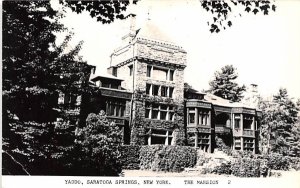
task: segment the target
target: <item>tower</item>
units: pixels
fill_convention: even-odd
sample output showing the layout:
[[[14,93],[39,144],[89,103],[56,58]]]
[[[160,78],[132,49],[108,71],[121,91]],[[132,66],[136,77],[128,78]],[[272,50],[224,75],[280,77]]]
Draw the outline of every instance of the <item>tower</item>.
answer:
[[[149,18],[145,23],[143,27],[135,29],[135,24],[131,25],[129,33],[122,38],[122,45],[113,52],[111,56],[111,63],[108,72],[124,80],[121,86],[133,93],[130,108],[131,143],[134,144],[138,143],[145,144],[164,144],[169,145],[178,143],[184,139],[184,115],[183,110],[184,94],[184,70],[186,66],[186,52],[182,47],[175,44],[163,33],[155,26]],[[133,22],[135,18],[132,16]]]

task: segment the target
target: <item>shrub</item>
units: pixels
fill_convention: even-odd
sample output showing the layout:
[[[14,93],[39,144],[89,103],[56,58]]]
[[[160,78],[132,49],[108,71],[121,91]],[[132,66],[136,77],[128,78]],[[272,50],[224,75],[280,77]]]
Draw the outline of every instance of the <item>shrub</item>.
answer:
[[[141,146],[137,145],[121,145],[123,146],[119,146],[118,149],[120,151],[121,155],[118,159],[118,161],[122,167],[122,169],[124,169],[135,170],[140,169],[140,158],[139,160]]]
[[[297,170],[300,170],[300,158],[298,157],[290,157],[290,168]]]
[[[140,163],[141,169],[151,169],[154,171],[166,171],[177,172],[182,170],[187,167],[193,167],[196,163],[197,154],[196,153],[196,149],[190,147],[184,146],[170,146],[158,145],[154,145],[152,146],[143,146],[141,147],[140,158]]]
[[[262,176],[266,177],[268,175],[268,171],[269,169],[267,165],[267,161],[266,159],[256,158],[244,157],[240,156],[237,158],[232,162],[227,162],[213,168],[211,172],[218,174],[225,174],[229,175],[231,174],[238,177],[258,177]]]
[[[78,135],[78,139],[76,141],[75,146],[78,156],[74,166],[74,175],[97,176],[118,176],[121,171],[121,166],[118,162],[118,158],[120,157],[120,153],[118,150],[119,141],[121,140],[121,134],[120,130],[117,125],[108,121],[103,110],[98,115],[94,114],[89,114],[86,121],[86,127],[82,128]]]
[[[270,169],[277,170],[288,170],[290,166],[290,161],[288,156],[284,156],[281,154],[276,153],[272,153],[264,157],[267,159],[268,159],[268,166]]]
[[[222,151],[228,155],[231,155],[231,151],[232,151],[230,147],[226,145],[223,139],[217,136],[216,135],[216,140],[215,138],[216,144],[216,148],[218,148],[218,150]]]
[[[243,158],[239,157],[241,158],[236,159],[232,164],[231,170],[233,175],[239,177],[260,177],[261,171],[261,162],[263,162],[259,159],[247,158]]]
[[[221,165],[215,167],[212,171],[213,173],[218,174],[225,174],[230,175],[232,173],[231,166],[231,162],[224,162],[226,163],[221,163]]]

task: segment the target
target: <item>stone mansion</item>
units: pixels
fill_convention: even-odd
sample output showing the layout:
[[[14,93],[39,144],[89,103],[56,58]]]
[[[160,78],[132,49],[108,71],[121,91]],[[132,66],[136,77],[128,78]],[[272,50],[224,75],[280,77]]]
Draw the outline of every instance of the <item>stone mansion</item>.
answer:
[[[91,112],[97,113],[101,110],[105,111],[108,119],[116,123],[123,131],[123,144],[129,144],[150,145],[155,144],[174,145],[178,144],[191,146],[199,148],[207,152],[213,152],[216,145],[216,137],[223,140],[225,144],[235,150],[246,150],[254,153],[258,153],[259,118],[261,115],[261,111],[241,103],[232,102],[213,95],[208,93],[203,93],[191,88],[185,87],[184,80],[184,71],[187,65],[186,58],[187,53],[182,47],[171,42],[160,31],[149,19],[142,28],[136,29],[132,27],[127,35],[124,36],[120,42],[120,47],[114,50],[111,56],[110,66],[107,70],[107,74],[103,75],[92,75],[90,81],[90,86],[98,90],[97,94],[92,95],[88,101]]]

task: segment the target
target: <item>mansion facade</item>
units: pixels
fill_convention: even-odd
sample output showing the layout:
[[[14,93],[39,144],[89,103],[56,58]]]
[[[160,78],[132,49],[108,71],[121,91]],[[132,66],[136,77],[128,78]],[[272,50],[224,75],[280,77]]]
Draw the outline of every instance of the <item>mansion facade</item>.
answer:
[[[216,138],[222,139],[225,144],[235,150],[246,150],[254,153],[258,153],[258,141],[259,125],[258,120],[261,115],[261,111],[243,104],[232,102],[210,94],[200,92],[186,86],[184,82],[184,71],[187,65],[186,60],[187,53],[183,48],[168,40],[149,19],[142,28],[138,29],[131,27],[130,32],[123,37],[119,48],[115,49],[111,56],[110,66],[107,70],[107,74],[103,75],[92,75],[90,81],[90,86],[99,91],[88,98],[87,102],[89,107],[90,112],[99,113],[100,110],[104,110],[109,120],[115,122],[123,131],[123,140],[124,144],[128,144],[151,145],[155,144],[174,145],[178,144],[191,146],[199,148],[207,152],[213,152],[216,145]]]

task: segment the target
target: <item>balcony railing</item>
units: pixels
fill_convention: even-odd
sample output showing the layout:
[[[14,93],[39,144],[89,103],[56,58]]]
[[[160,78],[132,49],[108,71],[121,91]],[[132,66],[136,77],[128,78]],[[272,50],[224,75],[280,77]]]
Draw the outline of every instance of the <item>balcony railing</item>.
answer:
[[[215,133],[231,133],[231,128],[227,127],[223,127],[225,126],[221,127],[216,125],[215,129]]]
[[[238,136],[249,137],[253,137],[254,139],[255,135],[255,131],[253,130],[247,130],[249,129],[244,130],[238,129],[234,129],[233,132],[233,136]]]
[[[243,133],[244,137],[245,136],[255,137],[254,130],[244,130]]]
[[[188,126],[187,128],[188,132],[192,132],[207,133],[211,133],[211,128],[206,126],[201,126],[197,125],[199,126]]]

